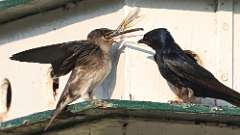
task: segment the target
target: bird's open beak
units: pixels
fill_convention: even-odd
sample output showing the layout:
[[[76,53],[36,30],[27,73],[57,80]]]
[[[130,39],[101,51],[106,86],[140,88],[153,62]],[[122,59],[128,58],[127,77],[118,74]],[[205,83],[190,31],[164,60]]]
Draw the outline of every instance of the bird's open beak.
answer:
[[[133,28],[135,29],[131,29],[119,32],[118,30],[113,30],[113,31],[104,37],[108,38],[112,38],[122,35],[129,33],[135,32],[138,31],[142,31],[145,29],[141,28]]]
[[[142,28],[127,29],[129,28],[135,25],[133,24],[137,22],[135,21],[141,17],[139,14],[140,10],[140,8],[138,8],[132,12],[129,12],[129,14],[127,16],[120,24],[117,28],[116,30],[113,30],[105,35],[104,34],[105,38],[106,38],[110,39],[121,35],[129,33],[138,31],[142,31],[144,29]]]

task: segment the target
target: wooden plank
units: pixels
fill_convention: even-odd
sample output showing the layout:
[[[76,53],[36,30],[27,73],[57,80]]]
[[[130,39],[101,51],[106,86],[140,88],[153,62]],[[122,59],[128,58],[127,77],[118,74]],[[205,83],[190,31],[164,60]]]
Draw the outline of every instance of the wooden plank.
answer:
[[[21,5],[23,5],[33,1],[34,0],[1,0],[0,3],[0,8],[1,12],[2,10],[14,7]]]
[[[71,105],[56,119],[52,126],[52,127],[46,132],[50,134],[57,133],[71,133],[71,130],[81,130],[86,124],[99,122],[105,119],[109,118],[121,120],[122,124],[127,123],[130,117],[133,120],[143,120],[141,124],[146,124],[150,121],[153,121],[159,124],[163,122],[166,124],[170,122],[181,125],[190,125],[187,129],[191,130],[196,124],[201,127],[204,126],[207,128],[205,133],[208,132],[212,132],[209,128],[213,127],[218,128],[223,128],[229,132],[233,132],[240,129],[232,129],[232,125],[233,126],[239,127],[240,113],[240,108],[230,107],[208,107],[200,105],[191,105],[187,104],[179,105],[169,104],[153,102],[133,101],[119,100],[94,100],[90,102],[88,101]],[[6,133],[14,135],[19,133],[24,134],[42,133],[42,129],[46,124],[51,116],[52,110],[33,114],[28,116],[5,122],[0,123],[0,133]],[[92,127],[101,127],[102,123],[97,125]],[[110,129],[108,125],[103,130]],[[154,130],[159,130],[155,126]],[[110,116],[115,116],[114,118]],[[197,129],[192,130],[196,131]]]

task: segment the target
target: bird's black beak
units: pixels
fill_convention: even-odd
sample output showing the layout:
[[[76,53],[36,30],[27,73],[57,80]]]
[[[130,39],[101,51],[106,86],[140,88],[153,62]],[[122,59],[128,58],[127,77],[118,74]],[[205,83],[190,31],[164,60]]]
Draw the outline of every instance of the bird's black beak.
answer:
[[[145,29],[141,28],[133,28],[135,29],[131,29],[120,32],[116,30],[114,30],[110,33],[107,33],[109,34],[104,37],[108,38],[112,38],[122,35],[129,33],[135,32],[138,31],[142,31]]]
[[[137,42],[140,43],[146,44],[146,42],[142,39],[141,39]]]

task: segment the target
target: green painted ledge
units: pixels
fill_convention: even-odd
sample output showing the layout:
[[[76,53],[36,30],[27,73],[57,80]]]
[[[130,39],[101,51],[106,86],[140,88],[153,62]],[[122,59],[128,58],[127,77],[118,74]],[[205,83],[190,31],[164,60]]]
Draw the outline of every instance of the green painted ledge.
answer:
[[[203,123],[211,123],[229,126],[240,126],[240,108],[234,107],[210,107],[201,105],[187,104],[172,104],[153,102],[136,101],[116,100],[95,100],[91,101],[87,101],[71,105],[69,105],[65,111],[57,118],[48,131],[60,130],[69,128],[74,125],[78,125],[84,123],[88,123],[92,121],[100,120],[104,118],[129,118],[149,120],[160,121],[188,122],[196,124]],[[49,120],[53,111],[52,110],[48,111],[42,112],[13,120],[0,123],[0,133],[12,133],[12,134],[21,132],[23,134],[27,134],[40,133]]]
[[[60,7],[72,2],[83,1],[81,0],[3,0],[1,1],[0,2],[0,24],[3,24],[20,18],[31,15],[39,13]]]

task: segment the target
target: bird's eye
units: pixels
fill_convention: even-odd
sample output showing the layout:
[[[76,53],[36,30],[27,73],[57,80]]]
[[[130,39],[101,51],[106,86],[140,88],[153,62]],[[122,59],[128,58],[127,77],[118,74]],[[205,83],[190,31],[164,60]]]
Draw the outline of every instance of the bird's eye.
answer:
[[[105,39],[109,39],[111,37],[108,35],[103,35],[103,36]]]

